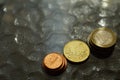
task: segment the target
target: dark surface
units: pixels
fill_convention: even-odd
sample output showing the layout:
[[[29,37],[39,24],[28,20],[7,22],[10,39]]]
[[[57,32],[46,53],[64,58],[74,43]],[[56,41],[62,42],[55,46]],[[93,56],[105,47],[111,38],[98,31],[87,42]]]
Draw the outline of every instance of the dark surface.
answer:
[[[118,0],[5,0],[0,0],[0,35],[0,80],[120,80],[120,1]],[[45,73],[42,68],[41,65],[42,60],[44,56],[50,52],[60,52],[62,55],[64,45],[66,42],[74,39],[78,39],[82,40],[86,42],[88,37],[92,30],[96,29],[95,28],[101,27],[103,26],[108,27],[112,29],[113,31],[117,33],[118,37],[116,45],[112,55],[106,58],[102,59],[98,58],[91,54],[88,60],[82,63],[78,64],[76,64],[68,62],[68,66],[65,72],[60,75],[56,76],[50,76]]]

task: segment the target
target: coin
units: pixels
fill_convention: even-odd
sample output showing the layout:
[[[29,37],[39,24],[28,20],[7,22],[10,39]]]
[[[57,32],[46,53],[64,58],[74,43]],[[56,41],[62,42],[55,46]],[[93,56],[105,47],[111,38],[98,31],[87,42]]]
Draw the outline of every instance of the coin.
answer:
[[[78,40],[73,40],[69,42],[64,46],[64,55],[69,61],[76,62],[80,62],[85,61],[88,57],[90,53],[90,50],[88,46],[85,42]]]
[[[115,32],[113,32],[110,28],[104,27],[100,27],[102,28],[98,28],[96,29],[92,32],[91,33],[88,37],[88,43],[90,47],[91,51],[91,53],[95,56],[99,58],[106,58],[110,56],[111,56],[111,55],[114,50],[115,45],[117,38],[117,36]]]
[[[45,57],[43,62],[44,66],[50,69],[56,69],[60,67],[61,67],[61,66],[63,62],[62,58],[59,54],[55,53],[51,53],[49,54]]]
[[[63,72],[63,70],[64,72],[67,66],[67,63],[66,58],[62,55],[56,52],[52,53],[54,52],[50,53],[46,56],[45,57],[43,61],[42,66],[48,74],[53,75],[57,75]]]
[[[116,42],[117,37],[116,36],[116,35],[111,29],[104,27],[100,28],[99,28],[93,31],[90,36],[90,40],[91,44],[93,44],[99,47],[106,48],[113,46]]]

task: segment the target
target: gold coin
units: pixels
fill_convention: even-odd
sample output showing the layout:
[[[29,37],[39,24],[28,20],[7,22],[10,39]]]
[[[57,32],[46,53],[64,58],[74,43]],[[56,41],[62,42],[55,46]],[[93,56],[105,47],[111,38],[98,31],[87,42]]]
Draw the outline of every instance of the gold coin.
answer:
[[[76,62],[80,62],[85,61],[88,57],[90,53],[90,50],[88,46],[85,42],[77,40],[75,40],[68,42],[64,47],[64,55],[69,61]]]
[[[93,31],[91,35],[90,39],[92,43],[99,47],[106,48],[113,46],[116,42],[117,36],[116,38],[116,34],[110,29],[105,27],[101,27],[103,28],[99,28]]]

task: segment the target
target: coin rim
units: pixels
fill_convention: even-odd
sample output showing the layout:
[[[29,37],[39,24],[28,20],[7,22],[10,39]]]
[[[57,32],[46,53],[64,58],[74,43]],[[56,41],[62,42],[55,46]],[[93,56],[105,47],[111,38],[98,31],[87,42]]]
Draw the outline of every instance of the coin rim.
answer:
[[[62,55],[61,56],[63,59],[63,64],[60,69],[60,70],[65,69],[66,69],[67,65],[67,61],[65,57]]]

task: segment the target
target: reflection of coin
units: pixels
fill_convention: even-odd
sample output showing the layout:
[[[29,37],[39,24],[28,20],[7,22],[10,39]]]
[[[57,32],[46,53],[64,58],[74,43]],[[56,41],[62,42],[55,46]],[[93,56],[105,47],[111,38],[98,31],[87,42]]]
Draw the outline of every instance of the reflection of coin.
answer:
[[[50,53],[52,54],[48,54],[44,59],[44,62],[43,62],[46,67],[50,69],[55,69],[59,68],[62,64],[63,62],[62,58],[59,54],[55,53]]]
[[[92,32],[92,33],[90,37],[91,42],[94,44],[99,47],[106,48],[113,46],[116,42],[116,34],[111,30],[107,28],[103,27],[104,28],[99,28]]]
[[[67,59],[73,62],[81,62],[87,59],[89,55],[90,51],[88,46],[87,45],[87,44],[82,41],[76,40],[75,40],[68,42],[64,47],[64,54]]]

